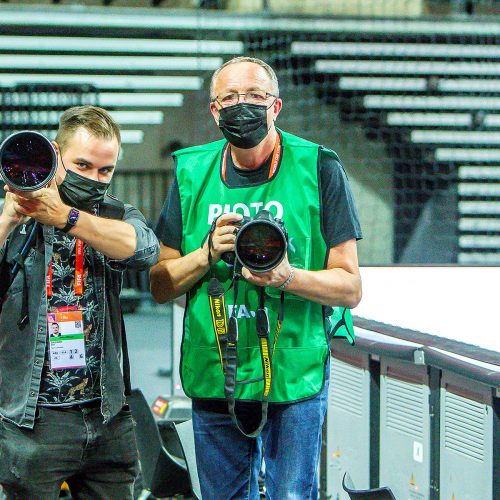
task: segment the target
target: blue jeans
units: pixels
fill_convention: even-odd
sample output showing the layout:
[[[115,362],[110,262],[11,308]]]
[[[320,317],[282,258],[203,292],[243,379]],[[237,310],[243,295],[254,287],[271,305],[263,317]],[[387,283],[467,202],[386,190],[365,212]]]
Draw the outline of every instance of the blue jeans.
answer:
[[[258,476],[263,455],[265,467],[266,500],[294,500],[318,499],[318,467],[321,448],[322,428],[328,400],[328,385],[329,363],[327,363],[326,382],[320,393],[314,398],[291,404],[269,404],[268,420],[259,438],[246,438],[236,427],[228,415],[193,408],[193,421],[197,466],[203,500],[238,499],[259,500]]]

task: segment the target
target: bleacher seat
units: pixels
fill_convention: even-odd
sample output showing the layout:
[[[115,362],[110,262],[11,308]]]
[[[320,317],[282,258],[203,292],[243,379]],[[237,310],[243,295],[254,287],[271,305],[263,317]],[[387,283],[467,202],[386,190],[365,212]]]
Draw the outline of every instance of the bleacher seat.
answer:
[[[164,497],[191,493],[191,484],[184,455],[173,424],[169,442],[165,442],[160,433],[152,412],[143,395],[139,389],[134,389],[128,398],[128,402],[134,419],[137,423],[136,428],[136,436],[141,467],[142,478],[145,487],[157,497]]]
[[[86,82],[98,88],[100,103],[122,117],[125,143],[124,155],[143,140],[155,147],[158,142],[157,130],[165,124],[165,117],[185,108],[206,104],[206,92],[211,72],[227,57],[263,50],[261,55],[272,62],[285,79],[291,75],[294,83],[315,88],[317,101],[338,107],[342,119],[365,125],[368,138],[385,141],[394,164],[396,259],[401,255],[425,203],[436,192],[454,185],[459,190],[458,172],[462,166],[493,168],[500,164],[496,137],[500,124],[500,49],[494,41],[498,35],[498,24],[493,20],[469,21],[459,20],[340,18],[305,18],[284,16],[291,2],[269,1],[271,11],[282,5],[281,16],[243,16],[233,11],[193,13],[162,9],[112,9],[63,6],[43,9],[0,6],[2,33],[0,37],[0,86],[10,86],[22,82]],[[461,191],[457,200],[457,244],[459,261],[500,262],[500,248],[485,249],[484,241],[475,236],[495,236],[500,233],[481,232],[478,224],[473,235],[460,220],[464,218],[497,219],[496,206],[500,198],[488,191],[473,195]],[[147,112],[163,112],[163,119],[158,117],[145,124]],[[228,9],[237,8],[237,0],[226,2]],[[478,177],[468,183],[493,183]],[[362,9],[370,2],[354,2]],[[418,3],[404,2],[406,9]],[[173,6],[166,0],[160,4],[165,7]],[[300,2],[305,11],[310,3]]]
[[[374,35],[369,42],[364,32],[362,40],[356,41],[354,35],[343,41],[322,40],[293,42],[290,47],[304,65],[306,60],[318,75],[317,80],[325,83],[331,90],[322,93],[330,103],[340,100],[343,119],[365,122],[368,138],[384,138],[394,159],[396,197],[403,206],[399,208],[400,218],[406,218],[407,227],[417,224],[419,209],[408,218],[412,202],[422,204],[422,199],[430,199],[433,188],[437,192],[445,187],[432,179],[432,172],[441,172],[447,185],[457,185],[457,245],[456,261],[463,263],[500,263],[500,206],[500,191],[491,178],[480,178],[487,165],[493,171],[500,164],[500,62],[500,50],[496,44],[481,45],[477,43],[477,34],[462,33],[461,44],[441,31],[434,34],[440,43],[430,43],[424,29],[419,40],[415,40],[414,33],[402,34],[389,31],[383,36]],[[457,174],[467,164],[478,167],[474,178],[465,183]],[[401,253],[407,240],[400,242]],[[411,174],[414,180],[405,181]],[[435,187],[428,188],[434,181]]]
[[[396,500],[393,494],[389,487],[384,487],[368,489],[356,489],[349,474],[345,472],[342,481],[342,486],[349,496],[350,500]]]

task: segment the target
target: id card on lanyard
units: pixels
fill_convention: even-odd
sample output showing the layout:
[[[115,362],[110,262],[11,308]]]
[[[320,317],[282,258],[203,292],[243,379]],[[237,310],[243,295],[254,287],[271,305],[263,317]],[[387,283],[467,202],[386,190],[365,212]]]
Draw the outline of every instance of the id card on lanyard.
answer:
[[[85,350],[85,341],[83,327],[83,318],[82,311],[67,311],[69,312],[49,313],[48,317],[49,346],[50,362],[50,369],[54,370],[86,367]]]
[[[86,367],[85,348],[85,341],[83,319],[83,313],[80,309],[61,312],[52,312],[47,315],[48,325],[50,369],[55,370]],[[84,244],[82,240],[77,239],[75,245],[75,269],[74,288],[76,296],[81,296],[83,292],[84,256]],[[52,296],[52,263],[50,263],[48,272],[46,285],[48,298]]]

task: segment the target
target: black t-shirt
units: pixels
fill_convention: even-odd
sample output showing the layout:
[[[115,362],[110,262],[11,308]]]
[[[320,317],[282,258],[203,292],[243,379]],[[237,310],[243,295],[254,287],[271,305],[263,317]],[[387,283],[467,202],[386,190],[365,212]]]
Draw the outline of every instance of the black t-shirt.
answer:
[[[360,239],[362,235],[359,221],[351,189],[345,172],[341,164],[328,150],[321,148],[319,154],[318,162],[321,199],[321,229],[328,249],[351,239]],[[176,176],[175,176],[159,218],[155,232],[160,241],[167,246],[177,250],[181,249],[183,225],[179,189]],[[226,185],[234,188],[261,184],[267,181],[272,155],[259,167],[251,170],[239,168],[232,162],[231,154],[227,154]],[[222,400],[213,400],[195,399],[192,404],[194,409],[228,414],[227,402]],[[252,402],[238,402],[237,410],[239,415],[245,421],[258,419],[260,415],[260,404]]]
[[[50,368],[49,340],[47,341],[45,360],[42,372],[38,404],[42,406],[71,406],[101,399],[100,383],[101,379],[102,331],[99,327],[99,303],[93,269],[94,267],[92,251],[88,245],[84,245],[84,263],[83,292],[81,296],[75,294],[74,282],[75,268],[75,253],[76,239],[57,228],[54,233],[52,276],[52,283],[53,293],[48,299],[48,313],[54,313],[71,310],[82,310],[83,330],[85,338],[85,367],[54,370]],[[78,359],[80,354],[76,352],[70,355]]]

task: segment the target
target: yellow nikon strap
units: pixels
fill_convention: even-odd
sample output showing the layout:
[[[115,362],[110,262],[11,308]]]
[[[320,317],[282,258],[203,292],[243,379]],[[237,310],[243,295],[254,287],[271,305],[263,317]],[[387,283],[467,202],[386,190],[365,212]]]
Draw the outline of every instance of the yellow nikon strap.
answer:
[[[208,284],[208,292],[210,308],[214,330],[218,348],[222,371],[225,372],[223,360],[223,353],[225,350],[227,342],[228,325],[224,291],[224,289],[220,282],[217,278],[212,277]]]
[[[275,350],[278,339],[281,329],[284,317],[284,291],[281,291],[280,300],[280,306],[278,312],[277,324],[275,333],[274,338],[272,354],[272,357],[274,357]]]

